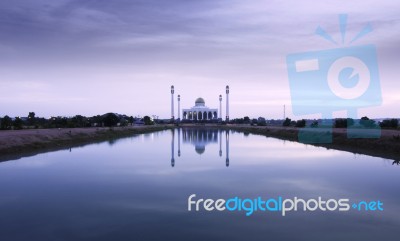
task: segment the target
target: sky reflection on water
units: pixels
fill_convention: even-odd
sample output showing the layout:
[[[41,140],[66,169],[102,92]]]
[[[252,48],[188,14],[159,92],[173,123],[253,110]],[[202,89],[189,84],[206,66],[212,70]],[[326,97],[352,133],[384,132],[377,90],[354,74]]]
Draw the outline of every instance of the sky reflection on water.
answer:
[[[0,240],[202,240],[206,239],[235,240],[267,240],[398,240],[397,234],[400,222],[399,166],[393,166],[390,160],[315,147],[261,136],[215,130],[193,129],[157,132],[73,149],[69,151],[57,151],[17,160],[0,163]],[[244,198],[266,197],[303,198],[349,198],[353,200],[382,200],[386,211],[365,213],[354,211],[344,213],[334,212],[293,212],[284,217],[277,213],[258,212],[247,218],[243,212],[187,212],[187,197],[194,193],[200,198],[229,198],[237,196]]]

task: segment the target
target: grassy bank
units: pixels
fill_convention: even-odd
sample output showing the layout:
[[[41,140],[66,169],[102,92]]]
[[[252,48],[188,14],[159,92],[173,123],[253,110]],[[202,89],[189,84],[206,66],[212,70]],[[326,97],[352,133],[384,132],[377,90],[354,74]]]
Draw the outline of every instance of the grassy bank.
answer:
[[[381,130],[381,138],[365,138],[349,139],[347,136],[347,130],[340,128],[331,129],[333,138],[332,139],[332,143],[311,144],[311,145],[324,147],[328,149],[333,149],[345,151],[358,154],[362,154],[390,159],[397,161],[398,164],[400,160],[400,130]],[[298,142],[298,137],[299,129],[292,127],[264,127],[235,125],[221,127],[223,128],[241,132],[254,134],[286,140]],[[310,130],[315,137],[325,134],[327,130]]]
[[[47,129],[4,131],[0,131],[0,161],[16,159],[23,157],[56,150],[68,149],[73,147],[82,146],[87,144],[113,140],[120,138],[132,136],[136,134],[141,134],[154,132],[173,128],[173,125],[158,125],[154,126],[117,127],[113,128],[82,128],[60,129]]]

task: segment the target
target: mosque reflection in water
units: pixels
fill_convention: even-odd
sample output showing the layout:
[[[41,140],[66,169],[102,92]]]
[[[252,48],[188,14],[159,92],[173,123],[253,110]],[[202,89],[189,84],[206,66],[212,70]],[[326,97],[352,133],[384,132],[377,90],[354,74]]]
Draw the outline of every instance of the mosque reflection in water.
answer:
[[[219,155],[222,159],[223,154],[222,147],[223,136],[224,136],[225,146],[225,163],[226,167],[229,167],[229,131],[224,131],[216,129],[205,129],[183,128],[178,128],[176,131],[172,129],[171,152],[171,166],[174,167],[175,165],[175,145],[176,133],[178,145],[177,156],[180,157],[181,155],[181,138],[183,143],[193,144],[196,154],[202,155],[206,150],[206,146],[210,144],[219,144]]]

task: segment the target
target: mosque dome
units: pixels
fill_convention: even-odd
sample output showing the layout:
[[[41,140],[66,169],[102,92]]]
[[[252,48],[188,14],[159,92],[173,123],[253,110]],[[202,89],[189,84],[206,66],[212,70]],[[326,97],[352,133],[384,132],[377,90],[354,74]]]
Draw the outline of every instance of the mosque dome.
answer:
[[[203,98],[200,97],[196,99],[195,104],[197,106],[205,106],[205,102]]]
[[[201,155],[205,152],[205,146],[201,146],[197,145],[195,147],[196,154],[197,152],[200,156]]]

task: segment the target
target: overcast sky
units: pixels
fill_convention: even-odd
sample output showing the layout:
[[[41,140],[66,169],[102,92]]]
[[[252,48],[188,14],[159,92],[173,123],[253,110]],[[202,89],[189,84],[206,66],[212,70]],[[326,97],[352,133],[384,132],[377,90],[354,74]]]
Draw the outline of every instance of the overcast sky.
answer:
[[[175,85],[176,94],[182,95],[181,108],[193,107],[196,97],[204,97],[207,107],[218,108],[218,95],[222,94],[225,102],[225,86],[230,85],[231,117],[253,117],[282,118],[284,103],[287,107],[287,115],[295,119],[300,118],[292,115],[289,84],[286,65],[286,56],[292,53],[330,49],[339,47],[315,34],[316,28],[321,25],[337,42],[341,42],[338,20],[338,14],[348,13],[347,42],[367,24],[371,24],[373,31],[359,40],[354,45],[374,44],[377,49],[383,100],[382,106],[362,109],[358,114],[373,117],[400,117],[400,111],[400,74],[400,1],[394,0],[325,1],[221,0],[58,0],[1,0],[0,5],[0,115],[25,116],[32,110],[39,116],[65,115],[70,116],[78,114],[89,116],[109,112],[114,112],[132,115],[158,115],[161,119],[170,117],[170,85]]]

